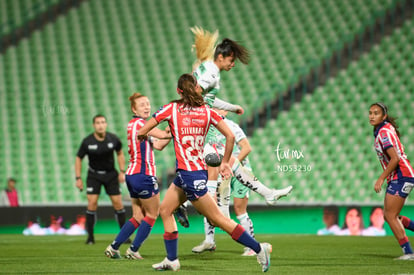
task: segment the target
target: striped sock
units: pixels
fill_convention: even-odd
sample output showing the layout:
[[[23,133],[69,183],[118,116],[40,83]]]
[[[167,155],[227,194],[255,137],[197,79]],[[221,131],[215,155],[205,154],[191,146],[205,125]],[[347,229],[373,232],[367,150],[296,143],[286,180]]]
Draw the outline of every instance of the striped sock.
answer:
[[[121,229],[115,240],[114,240],[112,244],[111,244],[114,249],[118,250],[121,245],[122,244],[128,239],[139,226],[140,225],[133,217],[127,221]]]
[[[404,237],[404,238],[399,240],[399,243],[401,247],[404,254],[413,254],[413,253],[410,243],[408,239],[408,237]]]
[[[168,260],[172,261],[178,258],[178,232],[176,231],[172,232],[165,232],[163,236],[166,249],[167,255]]]
[[[131,248],[132,251],[136,252],[149,235],[156,220],[147,216],[146,216],[142,221],[134,240],[130,248]]]
[[[238,224],[231,234],[232,239],[233,239],[238,242],[245,246],[250,248],[256,252],[257,253],[259,253],[261,250],[260,244],[251,236],[246,232],[242,226]]]
[[[410,230],[413,231],[414,231],[414,221],[405,216],[401,216],[400,218],[402,223],[405,228]]]

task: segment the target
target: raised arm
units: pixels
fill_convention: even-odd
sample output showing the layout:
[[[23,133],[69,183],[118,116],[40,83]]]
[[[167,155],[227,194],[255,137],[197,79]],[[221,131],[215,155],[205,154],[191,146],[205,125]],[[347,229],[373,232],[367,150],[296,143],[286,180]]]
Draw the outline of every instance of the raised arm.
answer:
[[[215,97],[212,107],[219,109],[233,112],[241,115],[242,114],[245,112],[241,106],[232,104],[220,99],[216,97]]]
[[[158,125],[158,121],[154,118],[152,117],[151,119],[147,121],[143,127],[138,130],[137,137],[138,140],[141,141],[144,139],[146,139],[148,134],[152,129]]]

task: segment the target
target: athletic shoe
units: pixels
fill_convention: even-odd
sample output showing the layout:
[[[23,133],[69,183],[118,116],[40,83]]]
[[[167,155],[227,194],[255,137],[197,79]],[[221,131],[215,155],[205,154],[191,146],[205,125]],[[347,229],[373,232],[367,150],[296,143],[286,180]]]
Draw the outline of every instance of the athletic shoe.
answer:
[[[174,212],[174,216],[183,227],[187,228],[189,227],[189,223],[187,211],[187,207],[183,205],[180,205]]]
[[[90,245],[96,244],[95,243],[95,241],[93,236],[89,236],[85,243],[85,244]]]
[[[261,250],[257,255],[257,260],[262,267],[262,271],[266,273],[269,269],[270,265],[270,254],[272,251],[272,245],[271,245],[268,243],[261,243],[260,246],[261,246]]]
[[[178,258],[172,261],[168,260],[167,256],[162,262],[158,263],[152,265],[152,268],[158,271],[170,270],[174,271],[178,271],[180,268],[180,264]]]
[[[399,257],[395,258],[395,260],[414,260],[414,254],[405,254]]]
[[[200,245],[196,246],[192,249],[192,252],[197,253],[201,253],[207,251],[215,251],[216,247],[215,243],[208,243],[205,241],[203,241]]]
[[[286,196],[291,192],[293,188],[292,186],[288,186],[288,187],[281,189],[273,189],[273,191],[270,195],[266,196],[265,197],[266,203],[269,205],[275,205],[277,200],[281,198],[282,197]]]
[[[255,256],[256,254],[257,253],[253,250],[247,247],[244,248],[244,254],[243,252],[242,256]]]
[[[138,251],[136,252],[133,251],[129,248],[128,248],[125,255],[125,258],[133,260],[142,260],[143,258]]]
[[[120,251],[118,250],[113,249],[111,245],[109,245],[106,249],[104,253],[107,257],[114,259],[119,259],[121,258]]]

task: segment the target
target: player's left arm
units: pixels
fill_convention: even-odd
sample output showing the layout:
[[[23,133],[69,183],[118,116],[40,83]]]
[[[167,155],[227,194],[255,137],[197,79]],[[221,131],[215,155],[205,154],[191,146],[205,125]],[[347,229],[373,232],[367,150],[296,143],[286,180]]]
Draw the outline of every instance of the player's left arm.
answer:
[[[388,147],[385,152],[389,156],[390,160],[387,166],[387,167],[380,176],[376,182],[374,188],[377,193],[381,191],[382,184],[383,184],[385,179],[396,169],[400,160],[400,158],[395,148],[393,147]]]
[[[251,151],[252,149],[250,144],[247,138],[243,138],[242,140],[238,141],[238,145],[240,146],[240,152],[237,158],[241,162],[246,158]]]
[[[244,113],[244,111],[242,107],[238,105],[235,105],[215,97],[215,98],[212,104],[212,107],[219,109],[233,112],[240,115]]]

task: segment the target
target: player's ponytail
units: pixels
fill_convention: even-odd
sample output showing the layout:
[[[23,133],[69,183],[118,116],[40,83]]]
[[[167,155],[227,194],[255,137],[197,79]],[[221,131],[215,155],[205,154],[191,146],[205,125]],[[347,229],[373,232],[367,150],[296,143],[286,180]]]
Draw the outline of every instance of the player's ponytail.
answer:
[[[207,31],[200,27],[196,26],[190,29],[195,36],[194,43],[192,46],[192,50],[195,50],[197,59],[193,65],[193,71],[203,62],[209,60],[213,60],[214,56],[215,48],[218,38],[218,29],[213,33]]]
[[[394,127],[398,137],[400,137],[400,133],[398,129],[399,127],[396,122],[397,118],[395,117],[390,116],[388,112],[388,108],[385,104],[380,102],[375,102],[377,103],[373,103],[370,107],[375,106],[373,105],[380,107],[383,115],[387,115],[386,119],[384,120],[388,122]]]
[[[187,106],[192,107],[199,107],[205,105],[204,100],[201,94],[197,93],[196,90],[197,81],[196,79],[193,75],[189,74],[184,74],[180,76],[180,77],[177,84],[177,92],[181,95],[181,99],[173,101],[172,102],[180,103],[187,107]]]
[[[249,51],[244,47],[237,42],[227,38],[224,38],[221,43],[217,45],[215,50],[214,57],[215,61],[220,54],[224,57],[233,56],[236,58],[234,59],[239,59],[242,63],[247,65],[249,61],[250,57]]]

